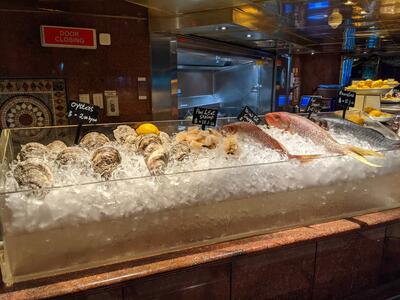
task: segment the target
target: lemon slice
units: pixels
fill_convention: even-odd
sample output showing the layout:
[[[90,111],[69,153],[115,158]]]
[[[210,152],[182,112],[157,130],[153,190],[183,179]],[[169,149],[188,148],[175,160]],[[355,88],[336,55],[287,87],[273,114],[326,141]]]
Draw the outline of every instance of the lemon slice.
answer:
[[[160,132],[158,128],[154,125],[150,123],[143,123],[145,124],[141,124],[136,130],[136,133],[139,135],[154,134],[158,135]]]

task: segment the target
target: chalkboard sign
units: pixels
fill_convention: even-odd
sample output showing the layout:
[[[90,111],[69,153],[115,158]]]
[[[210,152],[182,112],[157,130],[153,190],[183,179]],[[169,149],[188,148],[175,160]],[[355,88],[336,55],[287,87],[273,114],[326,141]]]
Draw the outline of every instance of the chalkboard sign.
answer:
[[[205,126],[210,126],[215,127],[217,122],[218,110],[206,108],[199,107],[195,107],[194,110],[192,124],[202,125],[203,131],[205,128]]]
[[[341,90],[338,95],[337,104],[338,104],[342,107],[346,107],[346,109],[349,107],[354,107],[356,98],[356,93],[354,92],[349,91]]]
[[[83,123],[92,124],[97,123],[98,120],[99,108],[98,106],[92,105],[86,103],[73,101],[70,101],[68,107],[68,119],[77,121],[77,122],[81,124]]]
[[[319,113],[322,109],[321,103],[320,102],[321,98],[318,98],[312,97],[307,106],[306,111],[308,113],[308,117],[307,117],[309,120],[312,114],[313,113]]]
[[[245,122],[251,123],[257,125],[261,122],[261,120],[257,115],[256,113],[251,110],[248,106],[245,106],[244,108],[239,115],[237,119],[240,121]]]

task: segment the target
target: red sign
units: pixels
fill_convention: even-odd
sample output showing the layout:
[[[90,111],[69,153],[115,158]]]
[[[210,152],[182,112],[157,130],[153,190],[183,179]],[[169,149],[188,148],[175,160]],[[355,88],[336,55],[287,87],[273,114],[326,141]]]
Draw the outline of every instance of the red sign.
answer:
[[[53,47],[72,48],[93,49],[97,48],[96,34],[96,30],[88,28],[64,27],[42,25],[40,28],[41,30],[41,45],[44,47]]]

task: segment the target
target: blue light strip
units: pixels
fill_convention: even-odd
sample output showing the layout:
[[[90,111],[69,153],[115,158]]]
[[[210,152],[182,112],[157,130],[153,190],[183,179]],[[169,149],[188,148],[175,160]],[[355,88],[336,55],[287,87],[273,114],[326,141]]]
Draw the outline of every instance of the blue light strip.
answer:
[[[308,10],[313,10],[327,8],[329,7],[329,1],[320,1],[316,2],[312,2],[308,3]]]
[[[345,57],[342,62],[341,75],[341,79],[340,83],[341,87],[344,87],[349,85],[351,80],[351,75],[353,63],[353,58],[347,57]]]

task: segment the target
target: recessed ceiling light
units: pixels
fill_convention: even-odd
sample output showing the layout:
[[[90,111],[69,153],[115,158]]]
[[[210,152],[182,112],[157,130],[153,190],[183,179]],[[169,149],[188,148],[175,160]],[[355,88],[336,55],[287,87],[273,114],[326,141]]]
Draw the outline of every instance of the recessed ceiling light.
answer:
[[[252,36],[252,34],[246,34],[247,39],[248,38],[251,38]]]
[[[315,51],[311,51],[311,55],[314,55],[315,53]]]
[[[226,30],[228,28],[225,26],[221,26],[220,29],[222,30]]]

